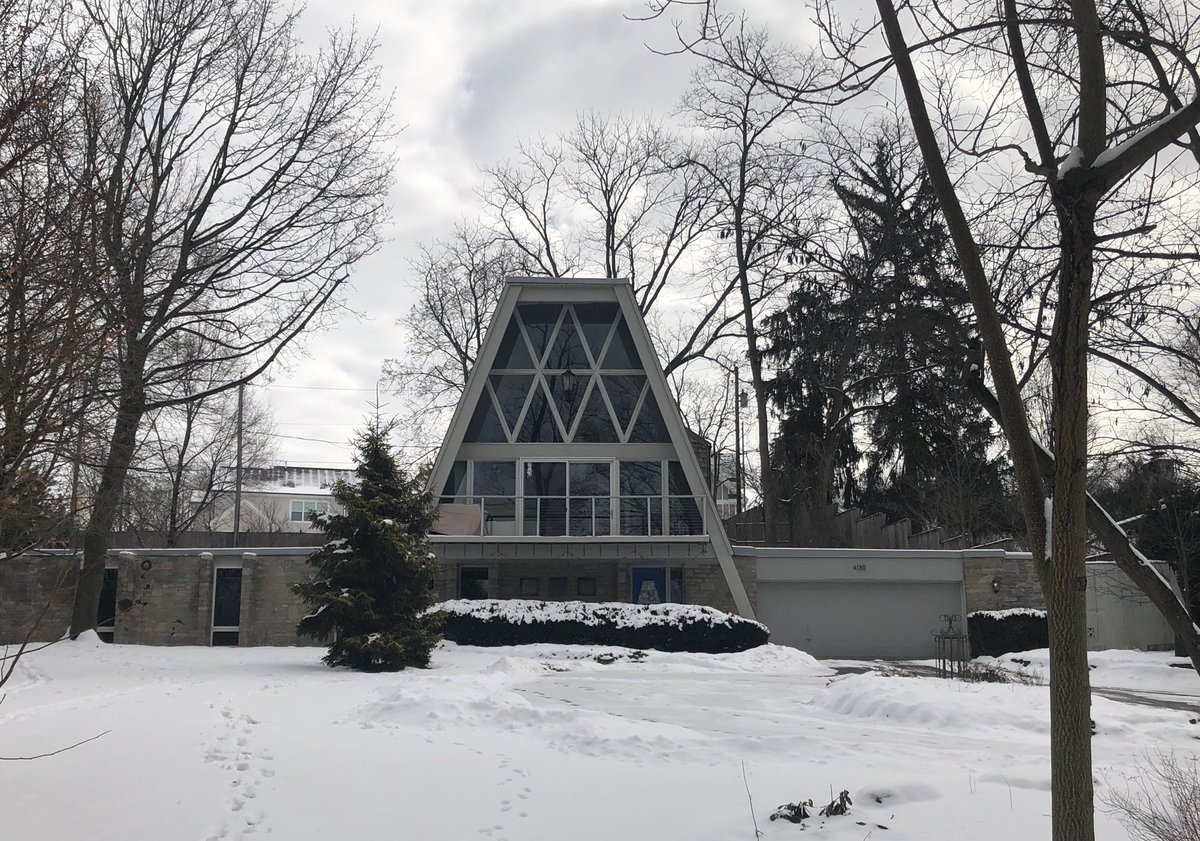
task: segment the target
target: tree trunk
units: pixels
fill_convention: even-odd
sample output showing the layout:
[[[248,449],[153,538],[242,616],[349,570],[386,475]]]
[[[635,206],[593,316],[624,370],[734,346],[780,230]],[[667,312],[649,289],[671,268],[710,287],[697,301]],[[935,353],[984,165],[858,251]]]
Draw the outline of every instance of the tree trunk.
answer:
[[[743,307],[743,314],[747,345],[747,354],[751,371],[751,379],[755,400],[760,469],[760,483],[765,527],[766,545],[776,545],[779,541],[777,516],[779,497],[779,491],[770,456],[770,433],[768,423],[768,397],[762,374],[762,356],[758,349],[753,299],[745,260],[741,255],[742,248],[739,244],[739,270],[738,277]],[[735,400],[740,400],[740,396],[735,396]]]
[[[1200,675],[1200,630],[1188,610],[1167,583],[1149,564],[1144,557],[1132,544],[1128,536],[1094,498],[1086,497],[1087,526],[1112,557],[1119,569],[1127,575],[1138,589],[1150,599],[1173,630],[1196,671]],[[996,397],[978,381],[974,381],[974,387],[984,407],[1003,429],[1003,422]],[[1055,472],[1054,456],[1041,445],[1036,445],[1040,471],[1051,481]]]
[[[127,378],[123,385],[108,454],[83,537],[83,557],[77,580],[69,637],[76,639],[81,633],[95,628],[106,559],[112,531],[130,464],[136,447],[138,430],[145,410],[144,392],[139,371],[136,380]]]
[[[780,496],[777,478],[771,461],[770,450],[770,433],[768,423],[768,397],[762,374],[762,365],[761,356],[753,346],[749,353],[753,389],[755,396],[758,444],[760,459],[760,479],[767,545],[778,545],[780,541],[779,503]]]
[[[1089,668],[1087,660],[1086,579],[1087,499],[1087,355],[1089,310],[1092,283],[1095,203],[1075,194],[1060,207],[1061,250],[1057,308],[1049,355],[1053,380],[1052,426],[1055,463],[1049,543],[1043,585],[1047,608],[1049,633],[1051,728],[1052,837],[1057,841],[1092,841],[1094,832]]]

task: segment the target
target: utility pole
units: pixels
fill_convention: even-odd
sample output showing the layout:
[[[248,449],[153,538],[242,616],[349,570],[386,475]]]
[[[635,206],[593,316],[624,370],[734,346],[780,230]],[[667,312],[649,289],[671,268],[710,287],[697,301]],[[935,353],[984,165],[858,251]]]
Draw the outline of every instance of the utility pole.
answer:
[[[239,547],[243,460],[243,412],[244,384],[238,385],[237,403],[235,488],[235,494],[233,518],[233,547]]]
[[[735,476],[736,498],[736,513],[740,515],[743,511],[743,476],[741,430],[742,393],[740,386],[740,376],[738,367],[735,365],[733,369],[734,378],[735,428]]]

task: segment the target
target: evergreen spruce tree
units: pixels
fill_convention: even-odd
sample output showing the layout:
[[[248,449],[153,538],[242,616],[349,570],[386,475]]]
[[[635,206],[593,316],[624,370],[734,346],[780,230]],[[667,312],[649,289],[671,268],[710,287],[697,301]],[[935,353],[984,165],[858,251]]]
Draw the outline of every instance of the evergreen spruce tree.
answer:
[[[966,532],[978,538],[1017,528],[1016,510],[1008,498],[1006,458],[996,452],[997,433],[961,376],[962,353],[968,345],[969,304],[928,178],[897,128],[884,126],[871,142],[866,159],[843,168],[832,185],[844,208],[855,243],[837,262],[798,273],[786,307],[763,322],[770,345],[766,354],[778,368],[771,395],[783,418],[773,460],[797,492],[810,485],[817,503],[835,498],[894,520],[910,518],[916,528],[942,526],[954,534]]]
[[[434,518],[432,499],[418,478],[400,470],[387,438],[394,425],[376,422],[354,439],[357,466],[355,483],[338,482],[331,494],[345,512],[337,515],[314,515],[313,521],[331,540],[308,560],[316,570],[312,580],[293,586],[312,611],[299,622],[298,631],[303,635],[331,642],[323,660],[330,666],[346,666],[363,672],[399,671],[409,666],[426,667],[440,636],[440,617],[424,613],[436,601],[433,585],[438,566],[426,537]]]

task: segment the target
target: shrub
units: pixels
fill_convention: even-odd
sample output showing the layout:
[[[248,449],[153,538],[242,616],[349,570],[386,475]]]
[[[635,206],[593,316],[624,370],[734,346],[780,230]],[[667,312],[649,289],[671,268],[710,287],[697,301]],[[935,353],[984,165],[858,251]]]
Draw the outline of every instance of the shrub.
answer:
[[[1124,823],[1134,841],[1200,841],[1200,761],[1195,754],[1185,754],[1182,759],[1171,752],[1161,750],[1147,754],[1145,762],[1139,764],[1138,771],[1123,788],[1110,787],[1100,795],[1101,801]]]
[[[704,606],[675,604],[639,605],[620,603],[548,602],[521,600],[451,600],[435,606],[430,610],[444,612],[444,638],[460,644],[484,646],[518,645],[540,643],[620,646],[629,648],[679,652],[720,653],[744,651],[767,643],[769,632],[762,624]]]
[[[972,656],[999,656],[1007,653],[1048,648],[1048,631],[1045,611],[1025,608],[997,611],[979,611],[968,614],[968,631]]]

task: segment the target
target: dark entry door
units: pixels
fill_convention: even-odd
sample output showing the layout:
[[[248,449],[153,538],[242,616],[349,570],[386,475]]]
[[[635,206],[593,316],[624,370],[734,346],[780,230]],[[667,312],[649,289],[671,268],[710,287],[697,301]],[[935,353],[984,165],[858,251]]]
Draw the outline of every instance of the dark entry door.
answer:
[[[637,604],[658,604],[666,601],[667,586],[666,567],[633,567],[631,571],[632,593],[632,601]]]

